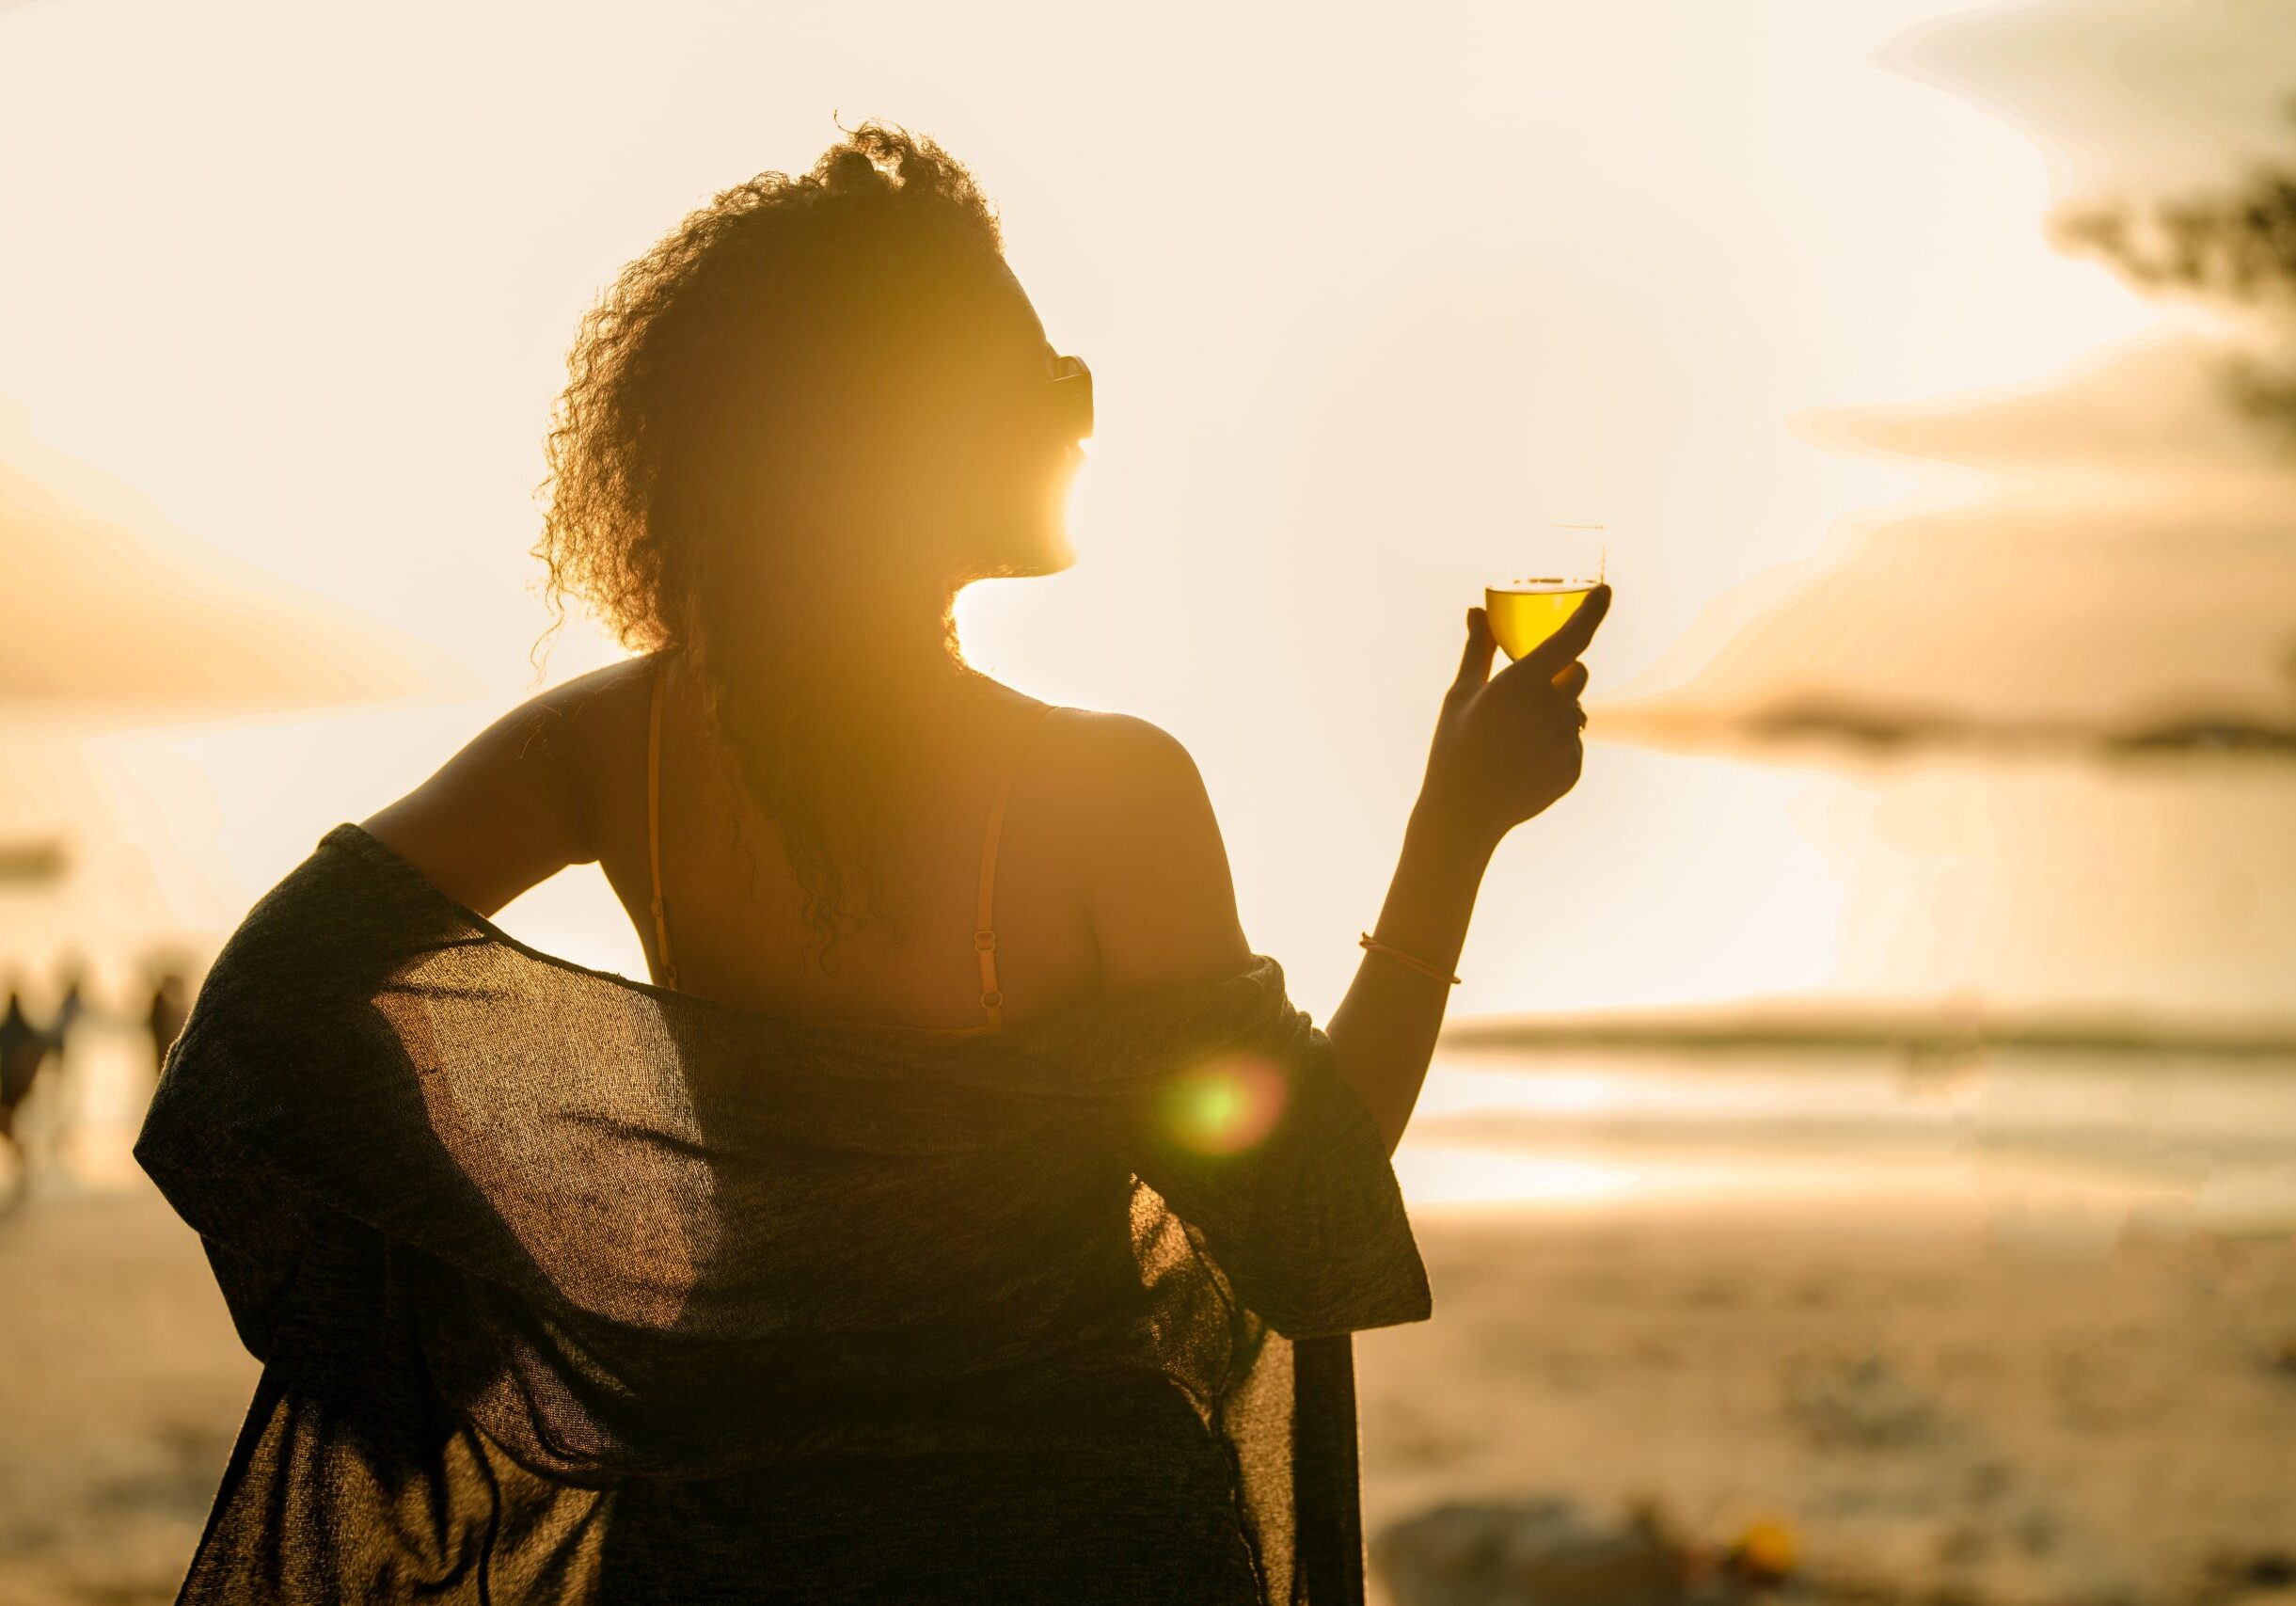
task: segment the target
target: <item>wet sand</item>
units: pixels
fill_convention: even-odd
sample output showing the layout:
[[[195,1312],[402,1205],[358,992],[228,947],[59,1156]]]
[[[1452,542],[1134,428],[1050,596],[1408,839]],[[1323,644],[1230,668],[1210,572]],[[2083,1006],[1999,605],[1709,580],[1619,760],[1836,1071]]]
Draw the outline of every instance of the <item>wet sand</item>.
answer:
[[[1493,1223],[1430,1210],[1417,1218],[1437,1301],[1432,1323],[1358,1335],[1367,1531],[1448,1498],[1566,1494],[1599,1517],[1648,1497],[1683,1531],[1724,1533],[1763,1513],[1788,1522],[1810,1598],[1996,1601],[2265,1599],[2270,1555],[2296,1542],[2296,1238],[2128,1233],[2105,1249],[2054,1260],[1997,1243],[1981,1224],[1800,1210],[1795,1214],[1586,1213]],[[170,1600],[254,1381],[193,1236],[149,1189],[32,1199],[0,1231],[0,1606]]]

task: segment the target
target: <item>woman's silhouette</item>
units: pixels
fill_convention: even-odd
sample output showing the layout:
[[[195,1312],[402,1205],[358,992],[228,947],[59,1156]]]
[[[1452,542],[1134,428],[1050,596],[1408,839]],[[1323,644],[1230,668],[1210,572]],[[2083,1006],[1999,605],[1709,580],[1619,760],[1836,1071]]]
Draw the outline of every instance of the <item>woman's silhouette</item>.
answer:
[[[976,1031],[992,1012],[1023,1023],[1092,997],[1233,976],[1248,957],[1219,830],[1194,761],[1180,740],[1138,716],[1043,705],[967,667],[954,637],[953,597],[974,578],[1055,573],[1074,561],[1061,512],[1091,423],[1027,296],[1003,260],[999,227],[968,173],[929,140],[867,122],[795,183],[773,173],[725,192],[628,268],[585,323],[552,438],[553,500],[538,556],[643,655],[557,686],[503,717],[421,786],[363,823],[461,902],[487,914],[566,866],[598,862],[645,940],[657,980],[670,981],[658,933],[670,933],[678,989],[777,1014]],[[1484,863],[1500,835],[1576,784],[1585,667],[1575,660],[1608,605],[1605,587],[1529,665],[1485,686],[1495,644],[1475,608],[1397,882],[1373,935],[1448,972],[1455,962]],[[1373,950],[1329,1031],[1392,1140],[1400,1138],[1441,1018],[1445,991]],[[985,1006],[974,930],[987,818],[999,782],[1010,783],[992,868],[998,1007]],[[658,677],[657,833],[648,834],[648,725]]]
[[[594,1554],[561,1534],[531,1593],[560,1598],[1349,1600],[1360,1590],[1347,1330],[1425,1315],[1425,1286],[1385,1167],[1419,1091],[1484,864],[1503,834],[1570,789],[1580,771],[1579,654],[1608,603],[1603,588],[1542,648],[1496,676],[1482,611],[1472,608],[1397,870],[1356,979],[1324,1033],[1310,1033],[1241,930],[1221,835],[1189,752],[1145,719],[1039,703],[967,667],[954,639],[952,598],[974,578],[1049,574],[1073,562],[1061,508],[1090,428],[1090,373],[1056,350],[1003,259],[998,226],[967,172],[931,142],[869,122],[794,180],[771,173],[723,193],[627,269],[583,325],[553,434],[545,559],[553,592],[592,605],[638,655],[536,695],[297,875],[376,907],[338,916],[276,891],[205,986],[137,1153],[214,1242],[244,1241],[233,1312],[277,1369],[295,1260],[256,1189],[203,1168],[206,1152],[255,1154],[339,1214],[480,1280],[377,1312],[420,1329],[437,1388],[486,1413],[485,1544],[585,1524],[495,1452],[587,1471],[737,1454],[737,1342],[794,1344],[785,1312],[930,1282],[929,1270],[1047,1232],[1094,1264],[1038,1304],[1002,1289],[1013,1311],[1126,1309],[1133,1337],[1243,1373],[1267,1334],[1338,1334],[1339,1349],[1296,1348],[1296,1396],[1252,1396],[1292,1464],[1230,1454],[1242,1393],[1135,1389],[1060,1326],[959,1375],[984,1398],[1060,1400],[1061,1436],[981,1445],[985,1412],[941,1411],[924,1346],[849,1396],[864,1324],[848,1315],[817,1376],[780,1375],[760,1433],[810,1407],[873,1415],[873,1460],[790,1459],[742,1478],[626,1480]],[[565,866],[599,863],[646,945],[655,984],[641,994],[522,950],[483,918]],[[1196,1152],[1124,1114],[1173,1070],[1158,1043],[1205,1043],[1216,1016],[1243,1102],[1280,1066],[1275,1136]],[[668,1112],[626,1117],[592,1098],[564,1121],[535,1114],[572,1010],[606,1021],[583,1041],[652,1042],[658,1012],[684,1061]],[[514,1155],[498,1129],[525,1121],[586,1155],[603,1129],[638,1132],[627,1174],[699,1179],[667,1262],[598,1238],[655,1232],[651,1194],[575,1189],[524,1127]],[[726,1213],[734,1187],[688,1162],[768,1153],[746,1123],[783,1121],[755,1198],[861,1151],[890,1157],[797,1198],[854,1241],[786,1264],[801,1228]],[[268,1034],[358,1043],[372,1105],[283,1114],[256,1044]],[[422,1201],[308,1155],[405,1119],[458,1157]],[[276,1488],[310,1487],[294,1432],[341,1452],[346,1395],[297,1416],[253,1412],[238,1462],[277,1461]],[[899,1165],[938,1168],[958,1205],[872,1249],[857,1225]],[[201,1553],[210,1590],[246,1587],[225,1553],[277,1543],[277,1497],[226,1493]],[[433,1439],[387,1453],[372,1427],[330,1501],[363,1500],[444,1463]],[[1081,1134],[1112,1135],[1186,1225],[1164,1232],[1090,1144],[1026,1137],[1073,1108]],[[344,985],[320,970],[318,925],[396,919]],[[808,1061],[787,1089],[696,1071],[752,1039]],[[1203,1295],[1148,1309],[1123,1305],[1216,1261],[1259,1322]],[[1272,1524],[1314,1519],[1340,1552],[1272,1570]],[[883,1446],[931,1419],[974,1457],[887,1461]],[[454,1035],[530,992],[539,999],[494,1046]],[[325,998],[350,1003],[325,1033],[259,997]],[[840,1083],[831,1057],[848,1044],[870,1078],[913,1055],[917,1078]],[[1066,1176],[1073,1220],[1041,1220],[1028,1188]],[[641,1376],[686,1413],[654,1435]],[[978,1118],[940,1081],[941,1070],[1008,1113]],[[504,1337],[463,1349],[449,1309]],[[832,1133],[801,1112],[859,1092]],[[893,1129],[913,1097],[944,1130]],[[943,1348],[984,1341],[943,1312]]]

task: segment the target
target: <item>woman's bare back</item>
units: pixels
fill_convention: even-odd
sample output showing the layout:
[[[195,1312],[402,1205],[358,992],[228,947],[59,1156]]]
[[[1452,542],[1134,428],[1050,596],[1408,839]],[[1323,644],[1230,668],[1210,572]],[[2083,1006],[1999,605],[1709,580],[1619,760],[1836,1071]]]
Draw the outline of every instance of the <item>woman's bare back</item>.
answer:
[[[985,832],[999,775],[1010,776],[993,861],[993,967],[1003,1022],[1021,1024],[1094,997],[1101,987],[1099,962],[1060,803],[1062,740],[1080,710],[1052,709],[995,683],[922,763],[929,811],[888,853],[885,891],[900,923],[863,927],[835,945],[823,970],[815,934],[800,920],[800,889],[774,827],[741,794],[704,735],[691,679],[671,661],[661,677],[657,835],[663,912],[678,990],[777,1016],[864,1021],[933,1030],[975,1031],[990,1025],[974,934]],[[673,985],[656,933],[647,811],[647,730],[656,660],[639,659],[608,694],[613,708],[583,744],[583,775],[598,861],[646,946],[656,981]]]
[[[995,966],[1005,1027],[1026,1025],[1103,994],[1208,981],[1241,972],[1249,962],[1223,840],[1201,778],[1186,748],[1152,723],[1126,714],[1041,704],[991,680],[942,727],[941,752],[923,760],[933,807],[885,865],[886,902],[908,914],[907,930],[866,927],[835,946],[825,973],[777,832],[744,803],[700,738],[703,714],[691,683],[673,670],[664,682],[658,799],[662,891],[678,990],[767,1014],[797,1019],[863,1021],[930,1030],[977,1029],[985,1023],[980,965],[973,937],[985,828],[1001,765],[1011,766],[994,869]],[[550,687],[496,721],[418,787],[361,823],[450,896],[487,915],[567,865],[597,862],[644,946],[655,980],[668,984],[655,943],[646,815],[647,736],[654,659],[640,656]]]

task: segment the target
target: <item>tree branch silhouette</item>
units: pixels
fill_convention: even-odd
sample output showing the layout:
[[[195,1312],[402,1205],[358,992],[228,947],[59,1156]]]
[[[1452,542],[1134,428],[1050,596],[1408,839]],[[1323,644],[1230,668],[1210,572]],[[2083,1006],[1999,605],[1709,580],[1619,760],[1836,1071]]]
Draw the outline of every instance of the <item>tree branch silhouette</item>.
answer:
[[[2150,202],[2125,200],[2065,208],[2048,219],[2050,243],[2066,252],[2100,258],[2131,285],[2148,294],[2193,298],[2243,315],[2259,337],[2260,353],[2236,353],[2225,364],[2226,397],[2240,412],[2278,437],[2281,446],[2296,453],[2296,164],[2274,162],[2255,166],[2245,179],[2225,190]],[[2285,108],[2296,124],[2296,94]]]

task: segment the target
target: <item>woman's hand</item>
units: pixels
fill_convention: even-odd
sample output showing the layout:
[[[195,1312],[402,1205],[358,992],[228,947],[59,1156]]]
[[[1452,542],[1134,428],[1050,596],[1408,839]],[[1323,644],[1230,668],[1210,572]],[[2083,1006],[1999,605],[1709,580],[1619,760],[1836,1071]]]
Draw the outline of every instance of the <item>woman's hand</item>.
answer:
[[[1466,642],[1457,676],[1444,697],[1418,804],[1441,828],[1478,849],[1494,847],[1511,828],[1543,811],[1573,787],[1581,772],[1583,712],[1577,700],[1589,676],[1578,659],[1607,612],[1611,595],[1607,584],[1595,587],[1553,635],[1493,677],[1488,674],[1496,645],[1482,607],[1468,609]]]

